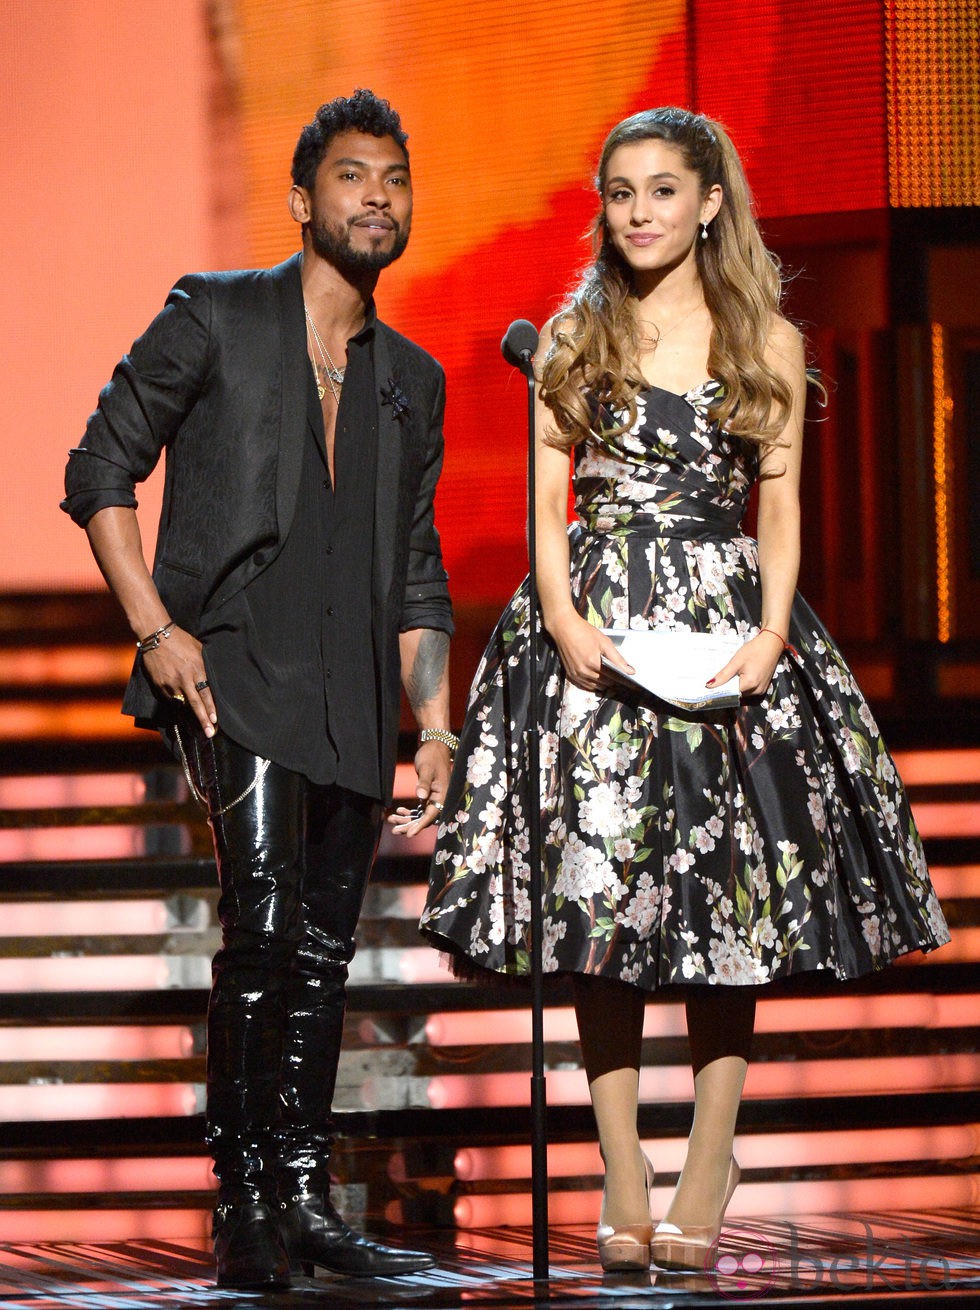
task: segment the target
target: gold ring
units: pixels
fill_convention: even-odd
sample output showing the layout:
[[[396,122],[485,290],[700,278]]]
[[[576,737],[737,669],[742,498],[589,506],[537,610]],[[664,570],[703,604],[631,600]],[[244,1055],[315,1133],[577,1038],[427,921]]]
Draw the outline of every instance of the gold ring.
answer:
[[[185,698],[184,694],[180,692],[175,692],[177,693],[173,693],[172,698],[175,702],[185,703]]]

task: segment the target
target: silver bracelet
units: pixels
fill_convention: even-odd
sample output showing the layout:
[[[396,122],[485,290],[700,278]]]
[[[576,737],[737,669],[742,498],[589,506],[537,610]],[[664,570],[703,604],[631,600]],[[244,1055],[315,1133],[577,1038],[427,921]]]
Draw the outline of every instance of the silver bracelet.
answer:
[[[152,633],[136,642],[137,650],[141,655],[155,650],[159,647],[161,639],[168,639],[175,622],[171,619],[163,626]]]
[[[433,740],[440,742],[448,747],[451,753],[455,753],[459,745],[459,737],[451,731],[437,728],[425,728],[420,731],[419,738],[420,745],[428,741]]]

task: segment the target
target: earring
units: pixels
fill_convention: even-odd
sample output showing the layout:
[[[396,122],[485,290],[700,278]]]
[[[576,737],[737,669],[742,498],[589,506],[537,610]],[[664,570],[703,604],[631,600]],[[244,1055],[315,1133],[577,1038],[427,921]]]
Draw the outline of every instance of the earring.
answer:
[[[708,228],[706,223],[702,221],[701,228],[701,236],[702,240],[707,240],[708,236]]]

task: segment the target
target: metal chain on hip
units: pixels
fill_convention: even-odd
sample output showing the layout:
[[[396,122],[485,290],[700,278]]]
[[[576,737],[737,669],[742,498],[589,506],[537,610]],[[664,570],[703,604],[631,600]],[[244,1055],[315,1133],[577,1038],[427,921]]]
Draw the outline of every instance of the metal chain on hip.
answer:
[[[215,811],[210,809],[207,799],[200,791],[193,778],[179,728],[175,723],[174,730],[184,774],[190,790],[195,800],[204,807],[210,819],[214,819],[227,813],[238,805],[252,793],[264,777],[272,761],[259,757],[259,767],[251,783],[234,799]]]

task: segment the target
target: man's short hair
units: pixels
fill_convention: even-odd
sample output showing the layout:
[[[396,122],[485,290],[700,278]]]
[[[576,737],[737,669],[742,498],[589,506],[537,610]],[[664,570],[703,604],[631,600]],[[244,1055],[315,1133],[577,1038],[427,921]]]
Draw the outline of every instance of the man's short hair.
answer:
[[[399,115],[388,102],[367,89],[356,89],[350,97],[339,97],[320,106],[313,120],[302,129],[292,160],[292,182],[311,191],[315,183],[316,173],[330,143],[337,134],[348,131],[355,131],[381,138],[389,135],[402,150],[408,163],[407,134],[402,128]]]

